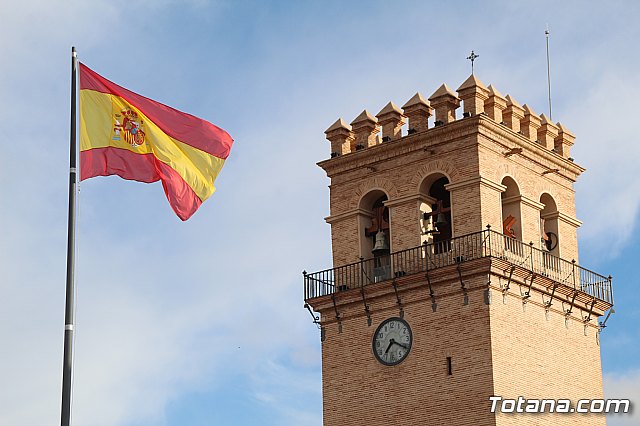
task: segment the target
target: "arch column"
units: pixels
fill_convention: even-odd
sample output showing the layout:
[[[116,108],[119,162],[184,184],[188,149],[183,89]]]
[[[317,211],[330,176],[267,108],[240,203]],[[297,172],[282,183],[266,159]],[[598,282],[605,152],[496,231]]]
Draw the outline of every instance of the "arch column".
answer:
[[[540,214],[545,205],[527,197],[520,195],[518,201],[520,202],[522,222],[522,241],[525,243],[533,242],[535,248],[540,248],[541,235],[540,220]]]
[[[583,225],[581,221],[562,212],[555,212],[548,215],[543,215],[544,219],[554,220],[556,222],[559,242],[558,247],[558,256],[566,260],[574,260],[579,261],[578,256],[577,228]]]
[[[476,177],[467,180],[450,183],[444,187],[451,193],[451,203],[453,227],[453,237],[482,231],[488,223],[495,230],[502,230],[502,203],[500,194],[506,190],[506,186],[492,181],[483,177]]]
[[[391,237],[391,251],[395,252],[408,249],[413,248],[421,244],[420,213],[420,208],[422,203],[429,199],[434,200],[430,197],[427,197],[422,194],[415,194],[385,201],[384,205],[389,208],[390,226],[392,230]]]
[[[500,183],[506,186],[505,191],[501,193],[502,221],[503,226],[500,228],[502,232],[514,237],[518,240],[522,242],[522,219],[520,203],[521,193],[517,183],[511,176],[505,176]],[[509,217],[512,217],[515,221],[509,224],[511,232],[505,232],[505,225]]]
[[[357,209],[326,217],[325,221],[331,225],[333,265],[344,265],[356,262],[362,257],[366,248],[362,247],[363,241],[360,234],[363,229],[371,223],[372,213],[358,207]],[[358,252],[354,251],[354,247],[359,247]]]

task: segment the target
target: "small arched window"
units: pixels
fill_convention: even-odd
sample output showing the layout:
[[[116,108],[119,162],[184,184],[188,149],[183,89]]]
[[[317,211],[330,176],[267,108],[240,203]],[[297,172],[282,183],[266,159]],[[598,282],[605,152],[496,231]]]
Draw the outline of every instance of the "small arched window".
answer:
[[[540,197],[540,201],[544,206],[540,213],[540,244],[542,249],[556,256],[559,256],[559,244],[561,243],[559,239],[558,218],[559,213],[556,202],[550,194],[545,193]]]
[[[451,199],[451,195],[445,187],[449,182],[448,178],[441,174],[435,174],[425,178],[420,187],[420,192],[424,195],[426,195],[425,200],[421,204],[420,212],[421,216],[422,244],[433,244],[435,254],[438,253],[449,251],[452,234]]]
[[[362,268],[366,276],[369,281],[377,282],[386,280],[391,277],[390,255],[391,249],[390,239],[391,233],[390,225],[389,208],[385,206],[385,202],[389,199],[383,191],[376,190],[369,193],[361,200],[360,207],[365,214],[361,223],[360,237],[361,247],[361,257],[369,260],[363,264]]]
[[[390,253],[391,229],[390,225],[389,210],[384,204],[388,199],[387,195],[382,190],[373,190],[363,197],[360,203],[360,209],[364,214],[359,224],[360,246],[361,257],[365,259],[369,259]]]
[[[521,195],[517,184],[513,178],[507,176],[502,181],[502,185],[506,186],[506,190],[501,193],[502,219],[502,230],[505,235],[518,240],[522,241],[521,205]]]

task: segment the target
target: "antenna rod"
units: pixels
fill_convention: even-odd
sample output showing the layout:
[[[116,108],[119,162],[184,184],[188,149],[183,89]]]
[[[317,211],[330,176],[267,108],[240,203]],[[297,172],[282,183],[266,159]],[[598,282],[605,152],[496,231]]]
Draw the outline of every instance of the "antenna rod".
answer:
[[[548,27],[545,29],[546,45],[547,70],[548,84],[548,91],[549,113],[549,117],[551,121],[552,119],[552,113],[551,90],[550,69],[549,46],[549,36],[550,32]]]

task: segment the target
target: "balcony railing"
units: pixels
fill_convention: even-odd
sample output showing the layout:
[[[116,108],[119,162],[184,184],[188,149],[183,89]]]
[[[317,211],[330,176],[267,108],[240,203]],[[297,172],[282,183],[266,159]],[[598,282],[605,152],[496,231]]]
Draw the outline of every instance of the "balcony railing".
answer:
[[[564,286],[579,290],[600,300],[613,304],[611,277],[606,277],[558,257],[500,233],[488,229],[483,231],[458,237],[445,241],[421,246],[389,254],[389,255],[304,275],[305,295],[306,300],[413,274],[420,273],[466,261],[489,257],[505,260],[514,266],[526,269],[534,273],[548,278]]]

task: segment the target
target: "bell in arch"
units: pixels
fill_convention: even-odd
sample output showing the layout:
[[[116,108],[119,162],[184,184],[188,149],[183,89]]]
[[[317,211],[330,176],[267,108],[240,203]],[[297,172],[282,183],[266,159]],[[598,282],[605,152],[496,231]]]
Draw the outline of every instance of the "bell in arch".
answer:
[[[390,250],[384,230],[379,230],[376,235],[375,244],[372,250],[372,253],[377,256],[387,254],[391,251]]]
[[[440,230],[443,227],[447,225],[448,225],[445,214],[442,212],[441,212],[437,214],[435,225],[434,223],[436,229]]]

